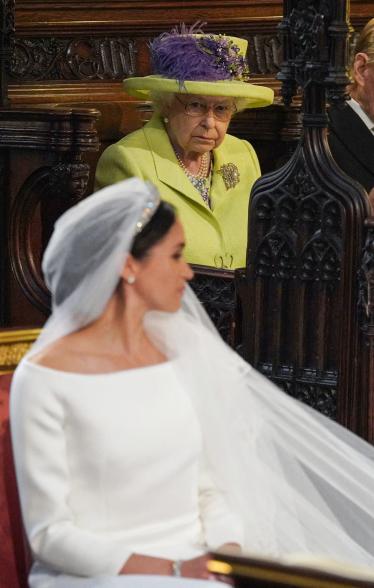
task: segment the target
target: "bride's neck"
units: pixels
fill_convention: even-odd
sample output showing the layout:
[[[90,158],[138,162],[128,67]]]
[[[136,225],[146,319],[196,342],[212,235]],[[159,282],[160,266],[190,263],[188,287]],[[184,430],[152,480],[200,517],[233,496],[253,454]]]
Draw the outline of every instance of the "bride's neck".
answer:
[[[109,348],[118,353],[123,353],[130,355],[139,351],[145,343],[147,338],[144,328],[143,322],[146,309],[141,304],[134,304],[130,296],[124,304],[123,294],[118,293],[112,297],[103,313],[96,322],[92,324],[93,334],[100,342],[100,346],[104,346]]]

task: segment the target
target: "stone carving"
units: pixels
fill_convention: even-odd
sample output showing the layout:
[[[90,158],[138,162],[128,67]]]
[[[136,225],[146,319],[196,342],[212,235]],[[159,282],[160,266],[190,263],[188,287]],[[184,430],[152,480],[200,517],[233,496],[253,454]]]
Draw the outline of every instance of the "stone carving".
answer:
[[[101,39],[92,38],[70,39],[44,38],[16,39],[10,65],[10,74],[13,79],[21,81],[30,80],[64,80],[121,79],[135,74],[135,63],[136,51],[135,42],[129,39],[116,37]]]

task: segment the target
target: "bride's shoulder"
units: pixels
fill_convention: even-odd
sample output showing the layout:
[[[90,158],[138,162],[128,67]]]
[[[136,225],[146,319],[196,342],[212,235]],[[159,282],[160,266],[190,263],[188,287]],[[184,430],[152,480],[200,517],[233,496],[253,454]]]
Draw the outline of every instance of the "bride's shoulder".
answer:
[[[80,363],[80,351],[82,343],[76,333],[72,333],[63,337],[52,343],[34,355],[32,355],[28,358],[28,362],[39,366],[62,371],[71,371],[75,364]]]

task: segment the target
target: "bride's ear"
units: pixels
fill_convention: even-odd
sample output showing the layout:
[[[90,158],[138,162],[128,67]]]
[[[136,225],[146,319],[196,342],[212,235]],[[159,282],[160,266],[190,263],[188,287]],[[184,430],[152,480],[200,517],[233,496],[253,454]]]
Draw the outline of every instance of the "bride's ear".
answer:
[[[130,254],[128,254],[127,258],[120,275],[128,284],[132,284],[136,281],[136,277],[138,272],[138,268],[139,264],[134,257]]]

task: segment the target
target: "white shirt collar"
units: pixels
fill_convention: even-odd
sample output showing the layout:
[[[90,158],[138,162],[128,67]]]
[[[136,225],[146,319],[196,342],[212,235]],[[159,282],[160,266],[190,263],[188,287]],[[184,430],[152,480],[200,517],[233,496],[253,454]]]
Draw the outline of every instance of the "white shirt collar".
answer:
[[[351,98],[351,99],[347,101],[350,106],[356,113],[361,119],[370,131],[374,134],[374,123],[368,116],[362,108],[361,106],[355,99]]]

